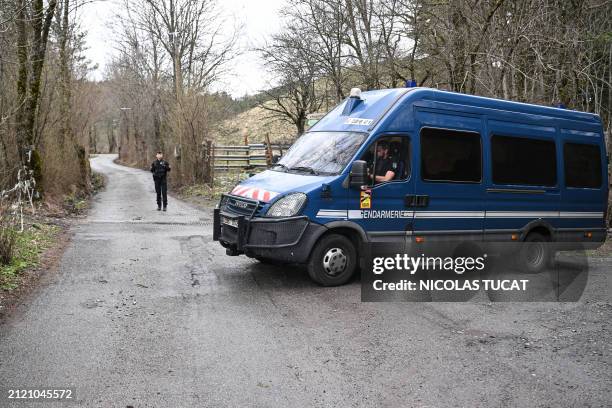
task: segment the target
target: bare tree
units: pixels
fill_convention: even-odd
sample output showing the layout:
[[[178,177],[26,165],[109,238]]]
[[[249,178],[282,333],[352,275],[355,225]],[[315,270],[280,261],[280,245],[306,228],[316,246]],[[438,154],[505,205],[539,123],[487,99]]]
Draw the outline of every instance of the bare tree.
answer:
[[[127,12],[127,17],[119,17],[128,28],[138,37],[138,32],[146,33],[152,41],[159,44],[170,58],[172,76],[176,99],[180,98],[186,88],[204,90],[225,70],[227,64],[236,54],[236,42],[240,31],[238,27],[231,31],[227,29],[227,22],[218,10],[216,0],[143,0],[131,1],[125,0],[124,7]]]
[[[344,42],[348,29],[344,16],[344,7],[343,0],[298,0],[284,10],[284,14],[290,16],[290,25],[304,36],[309,41],[301,51],[309,56],[313,63],[317,65],[325,79],[332,84],[332,94],[331,99],[334,104],[345,98],[347,85],[347,68],[346,53]],[[293,45],[298,47],[303,42]]]
[[[304,131],[307,117],[309,113],[318,111],[322,104],[323,99],[319,97],[316,88],[316,81],[321,75],[317,61],[311,50],[315,43],[295,26],[289,26],[283,33],[275,35],[267,46],[258,50],[261,54],[266,67],[278,77],[278,83],[271,89],[263,92],[272,101],[263,101],[260,106],[270,112],[273,117],[292,123],[296,126],[297,134],[301,135]]]
[[[208,102],[209,86],[230,68],[228,63],[239,53],[236,44],[241,28],[222,17],[215,0],[145,0],[125,1],[123,10],[116,16],[117,43],[120,53],[111,66],[109,81],[118,96],[116,109],[126,109],[119,117],[122,123],[119,140],[119,152],[122,160],[144,166],[154,149],[163,149],[172,154],[175,161],[173,179],[179,183],[189,183],[208,177],[199,171],[201,167],[201,144],[206,139],[209,126],[206,122],[211,115]]]
[[[50,0],[46,8],[42,0],[20,0],[15,3],[17,8],[16,17],[18,69],[17,94],[19,106],[17,113],[17,141],[20,148],[20,156],[22,163],[30,165],[34,172],[34,176],[40,186],[42,178],[41,160],[40,155],[34,148],[36,144],[36,136],[35,132],[37,111],[39,106],[42,75],[46,54],[49,32],[57,4],[57,0]]]

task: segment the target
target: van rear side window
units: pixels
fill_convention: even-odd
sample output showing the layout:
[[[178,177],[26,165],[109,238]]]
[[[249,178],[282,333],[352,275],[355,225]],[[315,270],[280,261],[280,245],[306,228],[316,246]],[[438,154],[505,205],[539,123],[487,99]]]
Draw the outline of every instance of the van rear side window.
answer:
[[[564,146],[564,161],[565,183],[566,187],[583,188],[600,188],[602,183],[600,147],[595,145],[572,143],[566,143]]]
[[[464,182],[477,183],[481,181],[481,165],[482,159],[480,133],[442,129],[423,128],[420,135],[421,151],[421,174],[422,180],[442,182]]]
[[[555,186],[557,182],[556,167],[556,151],[555,142],[546,140],[501,136],[494,135],[491,140],[492,158],[492,175],[494,184],[526,185],[543,186]]]

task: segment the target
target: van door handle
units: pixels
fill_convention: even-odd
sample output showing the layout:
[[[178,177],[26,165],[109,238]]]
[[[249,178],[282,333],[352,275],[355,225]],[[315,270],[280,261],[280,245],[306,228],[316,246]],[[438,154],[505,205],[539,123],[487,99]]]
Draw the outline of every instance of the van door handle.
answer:
[[[404,199],[405,206],[410,208],[421,207],[427,207],[429,203],[429,196],[427,195],[406,195]]]

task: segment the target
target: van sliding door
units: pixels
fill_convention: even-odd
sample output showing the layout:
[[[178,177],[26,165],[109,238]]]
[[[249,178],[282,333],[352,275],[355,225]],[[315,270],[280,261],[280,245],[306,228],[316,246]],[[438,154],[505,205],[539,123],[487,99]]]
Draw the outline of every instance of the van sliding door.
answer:
[[[434,243],[440,241],[449,241],[482,240],[484,213],[484,202],[482,146],[480,131],[482,126],[482,121],[479,117],[467,115],[450,114],[421,110],[417,112],[420,132],[415,140],[419,165],[415,166],[415,199],[406,201],[414,211],[413,248],[418,248],[419,242]]]

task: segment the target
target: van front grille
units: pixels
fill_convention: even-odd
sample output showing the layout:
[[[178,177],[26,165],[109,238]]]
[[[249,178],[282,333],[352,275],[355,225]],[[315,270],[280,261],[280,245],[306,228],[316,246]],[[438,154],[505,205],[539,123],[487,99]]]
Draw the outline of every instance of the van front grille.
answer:
[[[250,217],[255,216],[262,206],[258,201],[246,199],[245,198],[227,195],[224,195],[221,200],[220,207],[221,211],[243,216]]]

